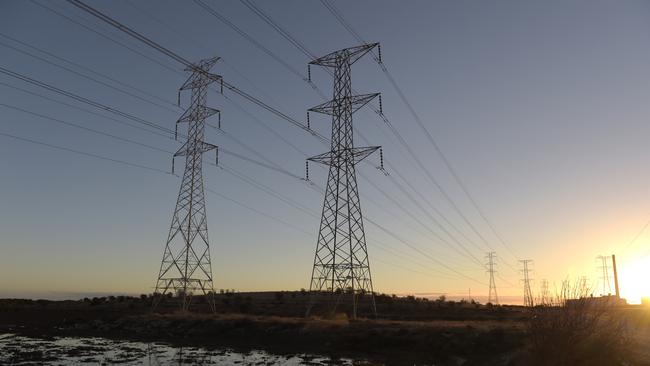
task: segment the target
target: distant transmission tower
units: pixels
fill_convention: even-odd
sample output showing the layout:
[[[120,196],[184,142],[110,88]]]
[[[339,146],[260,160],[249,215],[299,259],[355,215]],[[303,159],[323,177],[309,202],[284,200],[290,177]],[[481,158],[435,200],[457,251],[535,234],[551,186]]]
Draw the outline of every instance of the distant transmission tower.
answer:
[[[188,123],[187,140],[173,156],[185,156],[185,168],[157,281],[155,293],[163,295],[171,291],[181,299],[181,309],[188,310],[193,292],[199,291],[205,296],[212,310],[215,311],[213,281],[210,257],[202,168],[203,153],[214,149],[218,152],[217,146],[204,142],[205,119],[220,112],[206,106],[208,86],[213,82],[221,80],[221,76],[209,72],[219,57],[204,60],[185,69],[192,73],[179,90],[179,103],[181,90],[191,90],[191,105],[176,123]],[[153,304],[157,305],[163,296],[158,296],[158,301]]]
[[[489,293],[488,302],[493,304],[498,305],[499,303],[496,286],[494,276],[496,272],[494,268],[495,264],[496,256],[496,252],[488,252],[486,256],[488,261],[487,266],[487,270],[490,276],[489,287]]]
[[[530,277],[530,273],[532,270],[530,266],[534,260],[527,259],[518,261],[522,263],[522,268],[521,272],[523,275],[522,281],[524,285],[524,306],[529,307],[533,307],[534,303],[530,283],[532,280]]]
[[[337,296],[334,308],[343,294],[349,294],[352,301],[352,317],[356,319],[358,297],[367,294],[371,296],[373,314],[377,315],[358,190],[355,165],[378,149],[380,146],[364,147],[354,147],[353,136],[352,114],[380,94],[352,95],[351,80],[351,65],[379,44],[373,43],[336,51],[310,62],[309,64],[332,68],[334,79],[333,99],[310,109],[309,111],[332,115],[331,151],[307,159],[330,166],[310,286],[310,309],[313,304],[316,295],[326,293]]]
[[[548,285],[548,280],[546,279],[542,279],[540,285],[540,301],[542,305],[549,305],[551,300]]]
[[[610,295],[612,291],[611,290],[610,278],[608,260],[612,257],[608,256],[598,256],[597,258],[601,263],[600,268],[602,272],[602,284],[603,286],[601,296]]]
[[[579,289],[578,287],[579,295],[580,297],[584,297],[588,296],[590,292],[589,281],[587,276],[581,276],[579,279]]]

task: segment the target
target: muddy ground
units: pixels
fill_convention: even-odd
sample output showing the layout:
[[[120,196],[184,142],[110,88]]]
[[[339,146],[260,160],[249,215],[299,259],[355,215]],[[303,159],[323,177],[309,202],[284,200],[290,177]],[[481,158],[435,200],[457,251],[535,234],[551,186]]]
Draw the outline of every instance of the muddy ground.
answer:
[[[378,308],[384,310],[382,318],[351,320],[343,312],[327,317],[315,315],[305,319],[302,301],[291,301],[291,295],[266,294],[262,296],[238,295],[223,296],[217,313],[180,313],[173,307],[163,305],[158,308],[159,313],[152,313],[149,298],[115,298],[102,300],[58,301],[0,300],[0,333],[13,333],[36,337],[73,336],[87,336],[144,341],[166,342],[172,345],[202,347],[222,347],[247,352],[253,349],[261,349],[278,354],[304,353],[321,354],[333,357],[366,359],[379,364],[401,365],[426,364],[505,365],[514,364],[526,338],[521,309],[500,309],[476,306],[469,304],[421,303],[412,299],[393,300],[391,304],[378,304]],[[411,309],[409,317],[402,312]],[[256,308],[260,314],[254,314]]]
[[[172,300],[164,301],[152,312],[152,297],[114,297],[64,301],[0,300],[0,332],[41,338],[54,337],[98,337],[146,342],[162,342],[175,346],[203,347],[209,349],[227,349],[243,353],[253,350],[263,350],[276,355],[315,354],[336,358],[361,359],[379,365],[554,365],[604,365],[650,365],[647,342],[650,337],[650,309],[632,306],[578,312],[569,308],[530,309],[514,306],[489,306],[473,303],[377,296],[378,317],[373,317],[369,303],[359,305],[359,320],[350,320],[350,307],[343,302],[334,313],[325,311],[326,307],[313,307],[309,317],[304,316],[308,298],[303,292],[285,292],[220,294],[216,296],[216,313],[211,312],[205,299],[195,298],[191,312],[180,312]],[[534,329],[530,328],[541,315],[547,320]],[[552,326],[561,314],[568,322]],[[573,320],[583,318],[582,324]],[[597,320],[591,313],[599,314]]]

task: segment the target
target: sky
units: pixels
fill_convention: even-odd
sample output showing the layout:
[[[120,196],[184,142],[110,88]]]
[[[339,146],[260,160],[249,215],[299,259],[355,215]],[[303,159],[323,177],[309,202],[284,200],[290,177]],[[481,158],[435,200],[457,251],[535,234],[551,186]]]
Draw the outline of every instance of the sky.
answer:
[[[387,176],[373,167],[380,163],[376,154],[358,167],[363,216],[400,237],[400,241],[366,221],[366,231],[374,288],[380,292],[426,296],[472,296],[485,301],[488,290],[486,268],[459,252],[458,241],[483,263],[487,250],[497,252],[497,288],[502,302],[520,303],[523,294],[518,259],[533,259],[533,293],[545,278],[551,287],[586,276],[597,294],[602,292],[596,255],[617,255],[622,295],[634,303],[649,293],[650,235],[645,229],[650,218],[649,119],[650,113],[650,4],[642,1],[331,1],[366,42],[380,42],[385,65],[481,211],[476,209],[376,62],[368,55],[352,66],[352,84],[359,93],[381,92],[385,115],[425,167],[425,172],[379,117],[368,107],[354,114],[354,126],[371,145],[382,145],[385,161],[400,170]],[[181,143],[128,125],[132,122],[0,73],[0,297],[75,298],[95,294],[153,292],[180,180],[170,174],[171,156]],[[222,153],[221,168],[204,166],[206,195],[215,288],[252,291],[308,288],[323,197],[302,180],[305,158],[328,151],[313,136],[226,90],[226,94],[209,93],[208,104],[222,111],[222,133],[206,129],[206,140],[228,150],[282,167],[283,173]],[[171,129],[183,110],[175,107],[178,89],[187,76],[180,65],[63,1],[5,1],[0,3],[0,66]],[[305,76],[309,59],[238,1],[205,1],[283,62],[274,59],[191,1],[91,1],[87,3],[191,61],[221,55],[213,70],[231,83],[299,121],[305,121],[307,109],[324,101],[294,70]],[[319,1],[253,2],[316,56],[359,44]],[[323,69],[311,69],[314,84],[331,96],[332,80]],[[311,115],[311,128],[327,136],[332,123],[325,115]],[[309,178],[323,187],[327,171],[313,166]],[[299,203],[303,210],[278,199],[278,195]],[[84,155],[37,143],[44,143],[90,154]],[[99,134],[61,121],[104,132]],[[148,145],[133,144],[106,134]],[[357,147],[365,144],[355,135]],[[121,162],[159,169],[150,170]]]

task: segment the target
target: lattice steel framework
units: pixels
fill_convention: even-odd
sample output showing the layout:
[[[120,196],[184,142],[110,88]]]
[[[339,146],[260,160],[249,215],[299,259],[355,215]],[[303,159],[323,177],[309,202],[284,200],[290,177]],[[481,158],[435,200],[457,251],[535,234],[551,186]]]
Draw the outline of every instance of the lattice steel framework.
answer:
[[[217,146],[204,142],[205,120],[220,111],[206,106],[208,86],[213,82],[221,80],[221,76],[209,72],[219,57],[204,60],[185,69],[192,73],[179,90],[179,103],[181,91],[191,90],[191,105],[178,120],[176,126],[177,132],[179,123],[188,123],[187,138],[182,147],[174,154],[174,158],[178,156],[185,156],[185,168],[158,276],[155,293],[163,295],[169,292],[177,294],[181,301],[181,308],[186,311],[189,307],[192,295],[196,291],[201,291],[208,301],[214,312],[214,291],[209,246],[202,168],[203,153],[212,150],[218,151]]]
[[[522,268],[521,272],[523,276],[522,281],[524,285],[524,306],[529,307],[534,307],[534,301],[533,297],[530,283],[532,280],[530,277],[530,272],[532,271],[531,266],[533,261],[529,259],[520,260],[518,261],[522,264]]]
[[[548,280],[544,279],[541,280],[540,289],[540,303],[543,305],[548,305],[551,303],[552,299],[551,300],[548,284]]]
[[[609,269],[610,267],[608,263],[611,257],[609,256],[601,256],[603,255],[597,257],[597,260],[601,262],[600,268],[602,272],[602,291],[601,296],[611,295],[612,292],[611,287]]]
[[[329,166],[329,171],[315,256],[310,286],[313,301],[315,292],[350,294],[352,302],[352,317],[356,319],[358,296],[368,294],[372,298],[372,310],[376,315],[376,309],[357,182],[355,165],[377,150],[380,146],[364,147],[354,147],[352,118],[352,114],[380,94],[352,95],[351,80],[351,65],[379,44],[373,43],[336,51],[312,61],[309,65],[318,65],[333,69],[334,84],[333,99],[310,109],[309,111],[332,115],[331,151],[307,159]]]
[[[496,260],[496,252],[488,252],[486,256],[488,261],[487,266],[487,270],[490,276],[489,285],[489,293],[488,302],[493,304],[498,305],[499,303],[496,286],[494,276],[496,272],[495,268],[496,264],[495,260]]]

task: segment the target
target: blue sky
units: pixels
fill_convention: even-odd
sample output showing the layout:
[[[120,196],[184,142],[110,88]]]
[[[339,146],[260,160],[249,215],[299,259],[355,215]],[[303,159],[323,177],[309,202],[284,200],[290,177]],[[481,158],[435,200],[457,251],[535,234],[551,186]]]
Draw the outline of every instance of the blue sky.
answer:
[[[642,1],[477,1],[333,2],[365,40],[381,42],[384,62],[482,210],[515,254],[505,249],[459,187],[378,66],[368,56],[353,66],[353,87],[361,93],[382,92],[384,111],[404,139],[499,256],[499,294],[516,297],[521,293],[516,258],[535,259],[535,278],[556,282],[585,275],[596,281],[596,255],[618,253],[621,266],[634,266],[649,255],[646,232],[624,250],[648,220],[650,174],[647,168],[650,98],[650,6]],[[171,176],[0,136],[0,296],[52,296],[56,293],[122,292],[137,293],[152,291],[180,181]],[[147,92],[133,92],[150,103],[99,84],[0,45],[1,66],[172,129],[182,110],[175,108],[176,91],[186,77],[180,66],[62,1],[4,1],[0,3],[0,33],[62,57]],[[223,169],[204,168],[206,186],[275,220],[219,196],[207,194],[215,287],[245,291],[308,288],[319,218],[315,218],[241,181]],[[127,0],[118,2],[88,1],[91,5],[193,61],[217,55],[224,59],[213,68],[230,82],[302,122],[307,108],[323,102],[305,82],[192,2]],[[484,269],[438,241],[428,231],[441,232],[389,179],[370,165],[359,166],[364,214],[427,253],[475,280],[458,276],[367,223],[366,227],[374,284],[378,291],[406,293],[488,294]],[[223,135],[208,130],[207,141],[253,158],[262,159],[235,143],[237,139],[294,175],[303,176],[305,156],[268,131],[272,129],[309,156],[324,152],[327,148],[305,132],[234,95],[210,93],[209,104],[222,110]],[[171,154],[137,146],[0,106],[0,132],[164,170],[171,169]],[[317,56],[357,43],[319,1],[254,2]],[[400,173],[478,248],[456,234],[478,259],[484,256],[483,244],[369,108],[355,114],[355,125],[373,145],[383,145],[385,160],[400,168]],[[175,152],[179,143],[0,84],[0,102]],[[215,9],[303,74],[309,60],[238,1],[209,1]],[[323,198],[299,180],[224,154],[219,162],[302,204],[318,217]],[[1,74],[0,82],[115,117]],[[40,3],[123,43],[179,73],[163,67],[36,4]],[[326,72],[312,68],[313,81],[329,95],[332,83]],[[421,226],[369,184],[368,178],[427,226]],[[622,273],[623,294],[639,295],[632,273]],[[327,135],[331,122],[324,116],[312,115],[311,127]],[[313,167],[310,178],[323,185],[326,171]],[[0,42],[38,55],[3,36]]]

